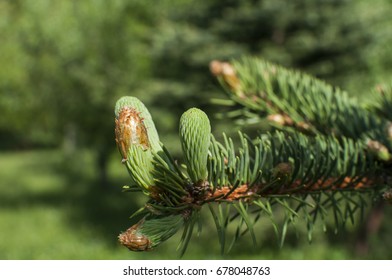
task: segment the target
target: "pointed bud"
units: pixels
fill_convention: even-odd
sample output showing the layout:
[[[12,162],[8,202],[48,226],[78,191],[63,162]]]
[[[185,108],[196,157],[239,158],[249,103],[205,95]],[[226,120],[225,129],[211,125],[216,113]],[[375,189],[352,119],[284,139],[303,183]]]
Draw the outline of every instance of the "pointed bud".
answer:
[[[207,163],[208,151],[210,143],[210,137],[211,129],[209,120],[206,114],[198,108],[191,108],[183,114],[180,120],[179,132],[182,148],[184,154],[189,176],[190,176],[193,183],[206,180],[208,174],[207,171]]]
[[[152,217],[144,218],[136,224],[131,227],[124,232],[119,235],[118,239],[120,243],[132,251],[148,251],[152,249],[171,237],[183,226],[184,220],[182,215],[171,215],[163,217],[158,217],[154,216]]]
[[[157,151],[161,150],[158,135],[151,117],[146,107],[137,98],[131,97],[123,97],[118,100],[115,107],[115,139],[119,150],[122,156],[122,162],[125,163],[131,177],[132,184],[141,187],[146,194],[150,194],[150,190],[155,183],[152,173],[154,168],[153,163],[153,155],[152,150]]]
[[[142,234],[138,231],[139,227],[139,223],[134,225],[118,236],[118,238],[119,242],[130,250],[133,251],[146,251],[151,250],[152,246],[152,242],[146,236]]]
[[[388,148],[378,141],[372,140],[368,140],[367,143],[367,147],[369,151],[375,155],[378,159],[383,161],[387,161],[391,160],[391,155],[389,152]]]
[[[226,62],[222,62],[217,60],[214,60],[210,62],[210,71],[213,75],[217,77],[221,77],[225,83],[229,88],[235,92],[239,92],[240,90],[240,82],[238,78],[235,70],[233,66],[230,64]]]
[[[278,114],[270,114],[272,115],[268,115],[267,120],[268,120],[282,126],[291,126],[295,123],[294,122],[288,115]]]

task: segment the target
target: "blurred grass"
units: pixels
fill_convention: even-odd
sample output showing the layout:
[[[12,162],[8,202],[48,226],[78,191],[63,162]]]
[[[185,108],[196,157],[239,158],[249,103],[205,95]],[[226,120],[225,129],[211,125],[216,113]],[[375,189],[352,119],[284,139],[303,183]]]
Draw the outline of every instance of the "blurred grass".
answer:
[[[91,156],[88,152],[80,153],[78,158],[71,159],[67,166],[72,168],[73,172],[64,172],[63,156],[60,150],[38,150],[21,152],[8,152],[0,154],[0,259],[178,259],[176,248],[180,238],[179,233],[152,252],[140,253],[131,252],[117,243],[117,234],[132,224],[128,217],[145,202],[145,198],[141,195],[121,192],[121,186],[127,183],[127,174],[120,164],[117,156],[112,158],[109,170],[111,188],[104,188],[95,182]],[[283,249],[279,249],[275,236],[267,219],[262,220],[256,227],[257,238],[261,241],[257,246],[253,246],[249,235],[245,235],[234,247],[229,255],[221,256],[215,228],[209,214],[205,210],[203,216],[203,230],[200,236],[194,235],[184,259],[345,259],[356,258],[351,250],[353,242],[349,232],[332,237],[336,241],[331,243],[331,236],[316,231],[312,245],[307,242],[304,227],[298,225],[297,237],[294,229],[289,230],[287,241]],[[381,255],[374,254],[366,257],[382,258]]]

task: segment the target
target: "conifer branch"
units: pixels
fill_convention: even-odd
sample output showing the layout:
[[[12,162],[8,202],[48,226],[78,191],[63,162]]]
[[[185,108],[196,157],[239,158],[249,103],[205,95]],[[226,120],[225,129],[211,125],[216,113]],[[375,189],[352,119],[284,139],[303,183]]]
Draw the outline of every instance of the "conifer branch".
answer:
[[[320,80],[300,72],[286,69],[277,65],[254,58],[245,58],[240,61],[235,61],[231,64],[225,62],[213,61],[210,65],[211,72],[218,78],[228,96],[234,102],[230,103],[214,101],[234,109],[224,117],[234,116],[249,122],[260,122],[264,117],[274,126],[280,129],[294,129],[311,135],[322,134],[338,137],[343,136],[354,139],[360,139],[364,141],[376,139],[391,150],[392,146],[386,132],[388,125],[387,119],[383,118],[368,109],[353,98],[348,97],[347,93]],[[388,103],[391,99],[390,88],[381,88],[384,97],[381,103],[380,111],[387,115],[392,104]],[[235,86],[231,85],[236,81]]]
[[[183,228],[183,233],[178,249],[181,255],[185,253],[196,225],[200,223],[200,209],[207,204],[215,224],[222,254],[228,252],[243,234],[250,234],[253,243],[257,242],[254,227],[262,216],[268,217],[282,247],[289,226],[300,218],[306,220],[307,237],[311,242],[314,227],[317,220],[325,221],[330,214],[333,218],[336,231],[348,222],[355,223],[359,213],[361,218],[369,202],[369,198],[392,200],[387,186],[390,180],[391,140],[385,128],[388,124],[388,110],[392,96],[385,94],[377,106],[369,109],[362,106],[345,93],[309,76],[255,59],[246,59],[231,64],[214,61],[211,65],[211,71],[217,76],[233,102],[224,104],[241,106],[240,116],[246,119],[252,116],[253,120],[269,119],[282,129],[260,135],[254,140],[239,131],[238,144],[224,134],[221,143],[213,136],[207,115],[199,109],[193,108],[184,113],[180,120],[179,134],[184,154],[185,170],[175,161],[159,139],[150,114],[140,101],[132,97],[124,97],[117,102],[115,110],[116,142],[131,179],[131,185],[123,189],[129,191],[142,190],[150,199],[135,215],[141,216],[139,221],[119,236],[119,241],[129,249],[135,251],[151,250]],[[237,224],[234,235],[229,236],[228,226],[233,223]],[[283,211],[283,218],[275,214]]]

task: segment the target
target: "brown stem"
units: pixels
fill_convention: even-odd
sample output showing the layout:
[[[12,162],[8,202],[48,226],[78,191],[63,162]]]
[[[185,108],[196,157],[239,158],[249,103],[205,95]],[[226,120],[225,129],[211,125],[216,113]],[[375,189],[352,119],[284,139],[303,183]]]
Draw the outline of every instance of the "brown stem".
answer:
[[[266,197],[274,195],[297,194],[303,194],[323,190],[327,191],[350,190],[356,190],[370,188],[374,185],[375,181],[368,178],[363,178],[360,180],[357,178],[346,177],[339,183],[337,178],[329,178],[325,180],[321,179],[312,184],[303,184],[302,180],[296,180],[290,185],[285,184],[265,190],[266,184],[259,184],[252,187],[251,188],[246,184],[241,185],[234,190],[233,191],[231,186],[225,186],[215,190],[213,193],[209,192],[204,198],[204,200],[227,201],[246,200],[256,196],[262,196]]]

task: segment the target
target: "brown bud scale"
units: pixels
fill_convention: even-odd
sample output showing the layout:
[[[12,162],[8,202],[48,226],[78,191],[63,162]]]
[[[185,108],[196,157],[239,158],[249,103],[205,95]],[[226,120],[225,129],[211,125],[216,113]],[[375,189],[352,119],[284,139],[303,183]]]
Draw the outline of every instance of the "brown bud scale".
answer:
[[[151,147],[148,138],[147,130],[141,117],[139,112],[132,108],[124,107],[120,112],[118,117],[115,121],[115,137],[116,143],[121,154],[124,160],[126,160],[129,148],[133,145],[137,145],[141,146],[145,150]]]
[[[140,223],[137,223],[118,236],[119,242],[130,250],[133,251],[147,251],[152,249],[152,242],[144,235],[139,232],[138,233],[138,228],[140,225]]]
[[[230,63],[218,61],[219,60],[214,60],[210,62],[210,70],[213,75],[217,77],[222,77],[225,83],[234,91],[239,91],[240,89],[240,82],[237,76],[236,72],[234,68]]]

